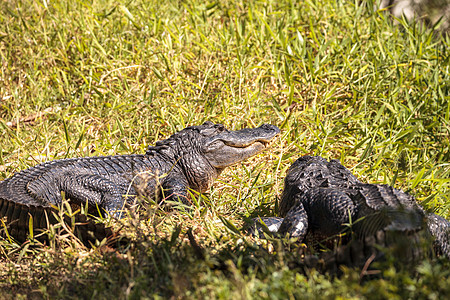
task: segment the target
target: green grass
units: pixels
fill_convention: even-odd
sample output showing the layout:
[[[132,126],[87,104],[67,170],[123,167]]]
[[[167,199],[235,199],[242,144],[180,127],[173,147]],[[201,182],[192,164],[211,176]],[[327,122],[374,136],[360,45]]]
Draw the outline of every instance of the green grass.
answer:
[[[123,233],[132,239],[127,248],[114,251],[102,248],[87,249],[77,244],[69,237],[55,237],[61,246],[20,245],[0,239],[0,298],[137,298],[141,297],[234,298],[312,298],[318,296],[352,298],[438,298],[450,293],[449,261],[423,261],[413,274],[387,267],[379,278],[361,283],[358,271],[347,270],[341,278],[331,278],[311,270],[301,272],[297,252],[275,242],[257,241],[239,232],[245,219],[256,214],[271,215],[276,213],[276,201],[280,195],[286,170],[297,157],[308,154],[338,159],[364,182],[387,183],[411,193],[429,210],[450,219],[450,110],[449,37],[401,20],[397,26],[385,12],[373,11],[371,1],[224,1],[119,1],[97,0],[45,1],[11,0],[0,6],[0,179],[41,162],[68,157],[136,153],[143,153],[147,146],[187,126],[211,120],[235,129],[269,123],[282,127],[282,134],[270,150],[224,172],[208,195],[202,195],[192,211],[162,212],[152,206],[124,224]],[[190,228],[195,239],[190,241],[187,234]],[[117,230],[123,225],[118,222],[112,222]]]

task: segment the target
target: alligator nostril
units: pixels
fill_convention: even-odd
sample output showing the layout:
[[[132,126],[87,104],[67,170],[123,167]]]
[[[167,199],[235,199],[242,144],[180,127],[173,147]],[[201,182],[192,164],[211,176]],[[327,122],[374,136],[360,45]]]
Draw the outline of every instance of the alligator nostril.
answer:
[[[268,131],[272,131],[278,133],[280,132],[280,129],[276,126],[269,124],[265,124],[261,125],[261,128]]]

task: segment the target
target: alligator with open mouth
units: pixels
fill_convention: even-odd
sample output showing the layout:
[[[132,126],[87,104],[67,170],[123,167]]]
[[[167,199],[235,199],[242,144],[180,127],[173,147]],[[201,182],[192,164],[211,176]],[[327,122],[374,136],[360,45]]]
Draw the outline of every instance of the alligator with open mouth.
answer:
[[[68,200],[72,208],[87,207],[90,212],[106,213],[119,218],[123,215],[123,209],[133,204],[138,196],[154,199],[159,202],[180,201],[185,204],[190,204],[190,191],[206,192],[224,168],[242,161],[264,150],[280,131],[276,126],[264,124],[256,128],[247,128],[236,131],[229,131],[222,125],[209,122],[199,126],[190,126],[164,140],[157,142],[155,146],[150,146],[145,154],[74,158],[50,161],[22,171],[0,182],[0,217],[7,216],[8,233],[19,241],[25,241],[32,227],[34,231],[47,227],[49,223],[56,222],[50,212],[62,203],[64,198]],[[95,237],[101,238],[110,233],[103,224],[88,222],[89,226]],[[80,213],[81,223],[85,223],[86,219]]]

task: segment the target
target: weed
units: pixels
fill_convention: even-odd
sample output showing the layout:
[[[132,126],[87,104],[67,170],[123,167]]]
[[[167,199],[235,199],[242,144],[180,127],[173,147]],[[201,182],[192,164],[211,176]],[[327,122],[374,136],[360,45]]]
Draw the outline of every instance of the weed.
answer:
[[[318,296],[352,298],[423,298],[449,294],[448,261],[424,261],[414,275],[390,268],[383,271],[383,277],[360,284],[358,271],[348,270],[338,279],[299,268],[297,251],[286,251],[275,243],[253,240],[239,232],[244,219],[258,212],[268,216],[276,213],[276,200],[280,195],[286,170],[297,157],[307,154],[339,159],[365,182],[390,184],[410,192],[428,209],[449,219],[450,198],[449,186],[450,160],[449,38],[412,23],[402,22],[396,24],[382,11],[374,11],[372,1],[215,1],[127,1],[95,0],[47,1],[11,0],[0,7],[0,178],[5,178],[17,171],[45,161],[67,157],[143,153],[147,146],[187,126],[213,120],[234,129],[268,123],[282,127],[282,135],[270,150],[226,171],[207,195],[195,195],[196,205],[190,210],[163,212],[151,205],[127,221],[114,223],[131,239],[127,247],[110,251],[100,247],[88,250],[72,242],[68,247],[31,246],[19,245],[6,239],[0,240],[0,283],[2,298],[28,297],[71,298],[205,297],[216,298],[314,298]]]

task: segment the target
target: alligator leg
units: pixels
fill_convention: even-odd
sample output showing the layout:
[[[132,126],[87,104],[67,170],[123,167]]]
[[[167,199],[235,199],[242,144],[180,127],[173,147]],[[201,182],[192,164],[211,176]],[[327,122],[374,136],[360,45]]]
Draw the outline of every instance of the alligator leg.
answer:
[[[269,234],[276,234],[278,231],[284,219],[279,217],[260,217],[256,218],[253,218],[252,221],[251,226],[248,230],[249,234],[255,237],[264,238],[264,234],[263,233],[265,232]]]
[[[187,181],[183,178],[167,177],[162,184],[162,189],[163,197],[164,201],[172,201],[181,202],[186,205],[191,205],[191,200],[188,195],[188,191],[187,189],[189,185]]]
[[[298,237],[302,241],[306,235],[308,228],[308,216],[303,204],[301,201],[295,201],[296,204],[289,210],[279,228],[278,232],[282,235],[289,233],[291,237]]]
[[[121,212],[125,203],[125,192],[120,189],[117,184],[101,176],[93,174],[76,174],[71,176],[65,176],[64,181],[60,181],[59,184],[60,191],[65,193],[65,197],[70,200],[70,202],[80,206],[82,206],[87,203],[93,207],[97,206],[116,217],[121,218]]]
[[[282,234],[290,233],[292,235],[303,239],[308,231],[315,235],[322,236],[332,236],[339,233],[343,228],[343,224],[349,223],[352,217],[354,218],[356,214],[356,206],[354,202],[345,191],[332,188],[319,188],[307,190],[304,194],[296,194],[294,203],[296,203],[288,212],[285,217],[284,221],[281,225],[279,231]]]

